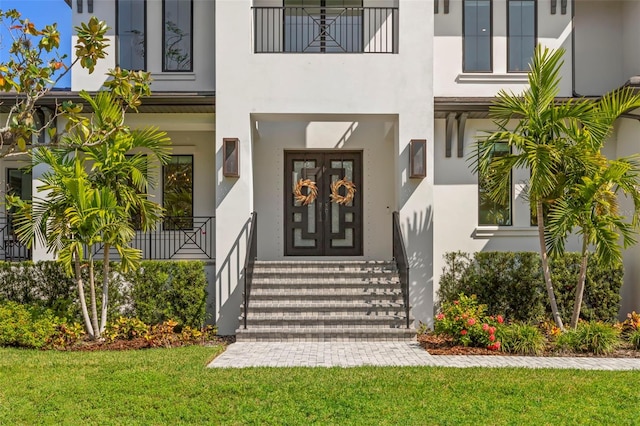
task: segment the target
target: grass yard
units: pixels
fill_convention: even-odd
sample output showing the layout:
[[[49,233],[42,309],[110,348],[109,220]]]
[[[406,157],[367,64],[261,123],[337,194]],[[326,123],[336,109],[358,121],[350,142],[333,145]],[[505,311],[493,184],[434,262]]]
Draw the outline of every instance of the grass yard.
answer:
[[[222,348],[193,347],[117,352],[65,352],[0,349],[0,424],[128,424],[417,424],[421,425],[440,424],[536,424],[638,424],[640,420],[640,372],[604,372],[508,369],[457,369],[421,367],[303,368],[280,369],[266,368],[221,370],[204,367]]]

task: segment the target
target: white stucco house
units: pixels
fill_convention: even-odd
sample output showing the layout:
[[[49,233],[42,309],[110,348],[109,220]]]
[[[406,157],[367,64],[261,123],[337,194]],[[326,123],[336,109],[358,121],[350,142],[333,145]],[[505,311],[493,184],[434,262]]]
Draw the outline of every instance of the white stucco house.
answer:
[[[519,92],[527,85],[526,72],[535,44],[566,49],[560,97],[599,96],[640,76],[640,3],[631,1],[564,0],[72,0],[74,26],[94,15],[111,25],[110,54],[92,76],[73,69],[71,92],[57,96],[73,96],[79,89],[100,90],[102,72],[116,65],[153,72],[153,95],[129,121],[133,126],[153,124],[168,132],[174,144],[174,160],[163,172],[163,185],[154,194],[174,216],[188,217],[188,227],[164,227],[152,235],[141,236],[140,247],[148,258],[194,258],[208,261],[212,312],[222,334],[233,334],[240,324],[242,308],[247,255],[279,265],[312,263],[316,270],[340,261],[388,262],[395,259],[393,217],[400,227],[409,268],[405,291],[413,320],[432,324],[434,301],[446,251],[537,250],[536,228],[531,225],[529,204],[520,196],[529,172],[514,171],[511,201],[489,213],[468,160],[476,135],[493,128],[487,110],[499,88]],[[627,155],[639,150],[640,118],[632,113],[620,120],[605,153],[612,157]],[[640,310],[640,250],[639,246],[626,250],[622,311]],[[342,204],[332,198],[332,185],[344,178],[356,191]],[[315,196],[308,204],[295,198],[295,188],[306,179],[314,183]],[[2,161],[3,174],[15,189],[19,181],[16,163]],[[37,187],[37,175],[22,184],[27,192]],[[191,196],[175,202],[175,185]],[[30,255],[36,260],[47,257],[38,247]],[[250,251],[252,229],[258,244]],[[250,218],[256,211],[259,227]],[[166,183],[178,175],[174,186]],[[311,193],[298,187],[304,197]]]

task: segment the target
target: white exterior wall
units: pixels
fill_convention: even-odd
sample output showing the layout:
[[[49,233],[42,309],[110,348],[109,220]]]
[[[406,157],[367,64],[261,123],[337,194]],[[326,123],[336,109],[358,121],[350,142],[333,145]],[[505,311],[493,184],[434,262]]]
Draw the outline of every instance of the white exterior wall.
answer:
[[[162,0],[147,0],[146,49],[147,58],[146,65],[154,80],[151,87],[152,91],[165,92],[199,92],[215,90],[215,44],[213,23],[215,19],[215,0],[193,0],[193,50],[192,54],[193,72],[162,72]],[[88,14],[86,1],[81,14],[77,13],[76,5],[73,1],[73,8],[72,23],[74,27],[89,20],[91,16],[96,16],[100,19],[106,21],[109,27],[108,35],[110,39],[110,45],[107,49],[108,56],[99,62],[94,72],[90,74],[78,65],[74,67],[72,74],[72,91],[87,90],[92,91],[99,90],[105,80],[105,72],[115,67],[117,63],[116,16],[116,0],[111,0],[94,1],[94,14]],[[72,39],[72,47],[76,44],[78,38],[74,35]]]
[[[394,155],[390,160],[393,164],[387,172],[395,188],[393,209],[399,210],[411,260],[411,287],[413,312],[417,320],[431,321],[433,305],[431,252],[432,238],[431,232],[433,165],[432,161],[433,133],[432,51],[433,1],[399,0],[399,54],[252,54],[252,14],[250,0],[221,0],[216,3],[217,107],[216,143],[217,224],[216,254],[218,303],[217,318],[221,333],[232,333],[237,325],[242,291],[239,286],[245,254],[246,223],[252,210],[257,208],[254,184],[256,163],[252,114],[306,114],[319,116],[313,122],[327,114],[334,115],[333,121],[344,121],[340,116],[358,114],[381,114],[398,116],[398,124],[394,136]],[[422,180],[408,179],[409,143],[411,139],[428,139],[428,177]],[[240,141],[240,178],[223,178],[220,166],[222,139],[226,137],[237,137]],[[263,221],[258,210],[259,228],[273,226]]]
[[[493,73],[463,73],[463,1],[451,1],[449,13],[445,15],[441,4],[439,13],[435,15],[434,38],[434,95],[440,97],[492,97],[501,89],[517,93],[521,91],[527,82],[526,73],[507,72],[507,0],[492,0],[492,7],[492,47]],[[560,1],[555,15],[551,15],[550,0],[537,0],[537,41],[544,46],[555,48],[565,48],[565,64],[562,69],[561,76],[560,96],[571,96],[571,4],[570,0],[565,15],[560,14]]]

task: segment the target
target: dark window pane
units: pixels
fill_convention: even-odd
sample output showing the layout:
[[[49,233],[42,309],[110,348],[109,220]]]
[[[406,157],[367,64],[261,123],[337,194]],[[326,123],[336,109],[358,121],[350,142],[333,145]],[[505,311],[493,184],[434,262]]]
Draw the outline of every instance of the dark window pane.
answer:
[[[164,58],[163,71],[192,71],[192,51],[191,51],[193,31],[192,24],[192,2],[189,0],[164,0],[164,6],[163,10],[164,16],[163,48]]]
[[[165,209],[165,222],[164,229],[188,229],[193,227],[193,155],[173,155],[169,163],[163,166],[163,206]]]
[[[533,0],[509,0],[508,45],[508,70],[514,72],[527,72],[529,69],[529,63],[532,57],[535,47],[536,2]]]
[[[479,174],[478,191],[479,189],[479,225],[492,225],[511,226],[511,189],[508,187],[507,201],[504,203],[497,203],[491,200],[488,194],[486,178]],[[509,146],[505,143],[494,144],[493,158],[504,156],[509,154]]]
[[[117,19],[118,37],[118,64],[121,68],[136,70],[145,70],[145,52],[146,48],[145,29],[145,0],[119,0],[117,5],[118,15]]]
[[[485,71],[491,71],[491,4],[489,0],[465,0],[464,7],[464,68],[464,72]]]

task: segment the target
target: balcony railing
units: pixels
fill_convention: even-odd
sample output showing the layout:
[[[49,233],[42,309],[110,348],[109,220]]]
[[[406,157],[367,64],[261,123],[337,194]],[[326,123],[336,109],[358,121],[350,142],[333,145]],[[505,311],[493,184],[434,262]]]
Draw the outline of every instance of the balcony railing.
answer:
[[[330,7],[314,6],[312,7],[254,7],[254,53],[397,53],[398,23],[398,7]]]
[[[142,250],[142,259],[155,260],[187,259],[192,260],[205,260],[214,259],[215,239],[215,217],[165,217],[162,222],[155,230],[147,232],[138,231],[132,243],[132,247]],[[104,255],[104,248],[102,244],[96,244],[91,248],[94,259],[102,259]],[[109,259],[117,259],[119,254],[114,250],[110,248]],[[84,251],[86,257],[89,251]]]
[[[11,224],[11,215],[0,215],[0,260],[9,261],[20,261],[31,260],[31,250],[18,241]]]

